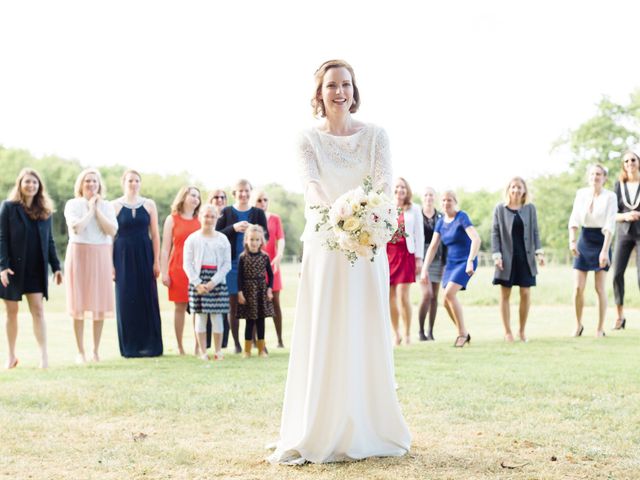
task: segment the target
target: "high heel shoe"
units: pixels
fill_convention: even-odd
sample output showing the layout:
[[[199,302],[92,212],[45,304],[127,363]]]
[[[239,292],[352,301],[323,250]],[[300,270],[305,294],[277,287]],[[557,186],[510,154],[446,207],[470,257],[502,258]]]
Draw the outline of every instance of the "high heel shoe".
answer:
[[[469,333],[468,332],[467,336],[459,336],[457,337],[455,342],[454,343],[454,347],[458,348],[462,348],[466,344],[470,343],[471,337]],[[461,344],[460,340],[462,340]]]
[[[575,332],[573,336],[575,337],[579,337],[583,335],[582,334],[584,330],[584,325],[581,325],[579,330]]]
[[[613,329],[614,330],[618,330],[625,329],[626,323],[626,318],[621,318],[623,319],[617,319],[616,324]]]

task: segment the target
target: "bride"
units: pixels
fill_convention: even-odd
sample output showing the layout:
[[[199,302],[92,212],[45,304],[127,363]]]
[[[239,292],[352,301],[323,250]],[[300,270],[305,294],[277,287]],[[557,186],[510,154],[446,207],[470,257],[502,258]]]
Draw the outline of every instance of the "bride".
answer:
[[[362,184],[365,176],[372,176],[375,189],[381,188],[390,195],[392,178],[388,137],[383,129],[354,120],[350,114],[357,111],[360,101],[352,67],[341,59],[323,63],[315,73],[316,91],[312,103],[315,114],[325,118],[324,124],[302,134],[299,148],[299,159],[305,191],[307,225],[303,234],[304,249],[279,439],[275,452],[267,459],[273,463],[332,462],[376,456],[401,456],[409,450],[411,437],[401,412],[394,386],[394,373],[389,312],[389,272],[385,248],[381,249],[374,262],[360,258],[353,267],[342,253],[328,250],[322,243],[322,237],[315,230],[316,219],[310,206],[321,204],[330,205],[338,196]]]

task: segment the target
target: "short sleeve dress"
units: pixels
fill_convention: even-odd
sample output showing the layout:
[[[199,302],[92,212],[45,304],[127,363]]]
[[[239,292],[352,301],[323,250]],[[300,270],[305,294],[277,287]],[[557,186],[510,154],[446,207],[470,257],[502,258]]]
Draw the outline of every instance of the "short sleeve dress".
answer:
[[[447,248],[447,258],[442,280],[442,287],[445,288],[449,282],[453,282],[459,285],[465,290],[470,277],[466,272],[466,267],[471,245],[471,241],[465,229],[473,225],[467,214],[463,211],[459,211],[451,222],[445,222],[443,217],[436,223],[435,232],[439,233],[442,242]],[[477,259],[473,259],[474,271],[477,267]]]

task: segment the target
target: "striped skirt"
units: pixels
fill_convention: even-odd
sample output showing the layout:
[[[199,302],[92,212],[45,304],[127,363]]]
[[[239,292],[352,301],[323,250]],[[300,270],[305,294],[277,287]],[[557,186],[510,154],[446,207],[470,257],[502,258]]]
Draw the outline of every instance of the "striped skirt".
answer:
[[[194,285],[189,283],[189,305],[191,313],[229,313],[229,295],[226,283],[217,284],[212,291],[203,295],[198,294]],[[200,273],[200,278],[203,283],[209,282],[216,272],[218,268],[202,267]]]

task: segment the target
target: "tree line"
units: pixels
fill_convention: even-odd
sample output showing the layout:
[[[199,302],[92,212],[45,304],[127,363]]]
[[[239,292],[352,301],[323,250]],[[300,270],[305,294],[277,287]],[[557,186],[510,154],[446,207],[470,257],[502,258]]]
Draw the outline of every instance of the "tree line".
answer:
[[[567,225],[576,189],[586,185],[586,169],[588,164],[598,162],[608,167],[610,172],[607,187],[612,189],[620,168],[620,157],[627,148],[637,145],[640,140],[640,89],[632,93],[627,103],[616,103],[606,96],[597,103],[595,114],[577,127],[569,130],[552,144],[553,149],[566,148],[572,153],[572,160],[566,171],[559,174],[541,176],[526,180],[532,197],[537,209],[542,245],[554,260],[564,262],[569,261]],[[0,195],[5,197],[13,186],[19,170],[28,166],[36,169],[42,174],[48,191],[58,212],[53,219],[55,241],[63,257],[68,239],[67,230],[62,212],[66,201],[73,196],[73,187],[76,177],[84,167],[80,162],[53,156],[36,157],[26,150],[12,149],[0,146]],[[270,198],[270,211],[281,216],[286,233],[286,257],[300,257],[303,248],[299,239],[304,227],[304,200],[302,194],[288,191],[276,182],[262,186]],[[503,197],[503,190],[488,190],[470,191],[458,190],[459,206],[469,214],[482,238],[482,251],[490,251],[492,214],[494,207]],[[194,184],[200,188],[205,202],[209,192],[201,183],[193,181],[188,172],[166,175],[143,172],[143,194],[156,202],[161,222],[170,212],[170,206],[181,185]],[[121,195],[120,177],[127,167],[120,165],[98,166],[110,200]],[[231,200],[231,186],[224,189]],[[415,201],[420,204],[420,197],[416,194]]]

